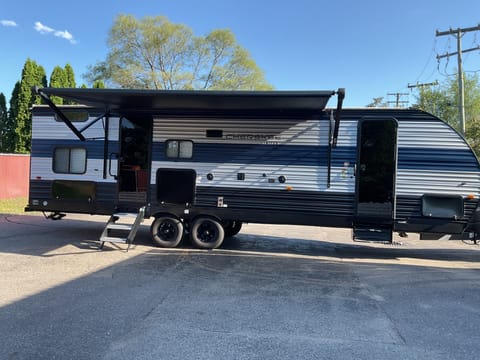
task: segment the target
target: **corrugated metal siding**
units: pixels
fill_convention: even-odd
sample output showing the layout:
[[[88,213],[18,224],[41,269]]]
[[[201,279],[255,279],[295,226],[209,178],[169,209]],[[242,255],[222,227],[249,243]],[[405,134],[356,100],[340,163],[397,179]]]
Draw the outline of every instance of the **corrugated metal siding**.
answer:
[[[257,210],[277,210],[297,212],[311,212],[321,216],[349,216],[353,215],[353,195],[349,195],[341,193],[322,194],[317,192],[291,191],[274,191],[266,189],[262,190],[257,189],[253,191],[249,190],[241,190],[233,188],[197,187],[197,192],[196,205],[201,206],[216,206],[218,196],[224,196],[224,204],[236,209],[243,209],[254,208]]]
[[[284,119],[155,119],[153,130],[153,156],[151,182],[155,183],[156,169],[164,167],[194,169],[198,175],[197,184],[202,185],[225,187],[234,187],[254,189],[283,189],[288,185],[298,190],[315,191],[341,191],[354,192],[353,163],[352,158],[355,158],[355,148],[350,145],[356,142],[356,135],[353,129],[356,123],[351,121],[341,125],[340,134],[344,136],[340,142],[342,146],[332,150],[332,162],[331,187],[327,188],[328,141],[330,124],[330,118],[320,120]],[[172,161],[164,157],[165,146],[164,142],[169,139],[186,139],[194,141],[194,158],[190,161]],[[206,130],[223,130],[223,138],[206,138]],[[265,141],[246,138],[248,134],[265,136]],[[278,176],[284,176],[288,179],[284,185],[277,181]],[[214,180],[209,182],[206,178],[207,173],[214,173]],[[245,173],[245,180],[237,180],[238,172]]]
[[[34,109],[32,120],[32,139],[50,139],[79,140],[76,136],[63,122],[55,120],[54,114],[37,114]],[[101,119],[82,133],[87,138],[100,138],[104,136],[104,123]],[[118,132],[119,122],[118,118],[110,118],[109,120],[110,126],[109,133],[109,139],[118,140]],[[89,119],[84,122],[78,122],[72,123],[79,129],[81,128],[96,118],[97,114],[90,114]]]
[[[229,139],[229,135],[236,134],[272,137],[265,143],[280,144],[286,143],[290,144],[315,145],[328,145],[328,129],[329,124],[325,120],[320,126],[320,121],[316,120],[288,119],[203,119],[196,118],[194,119],[163,119],[154,119],[153,136],[153,142],[162,142],[168,139],[188,139],[197,142],[218,143],[220,139],[216,138],[206,138],[206,130],[222,130],[225,139]],[[258,144],[258,141],[253,141],[246,139],[237,138],[233,141],[238,144]]]
[[[102,119],[93,125],[83,133],[86,138],[93,138],[96,140],[87,140],[83,142],[78,139],[64,123],[56,121],[53,113],[47,112],[43,109],[34,109],[32,123],[32,139],[31,170],[30,175],[31,179],[36,179],[40,178],[44,180],[62,179],[69,180],[79,180],[101,182],[108,182],[112,183],[117,181],[112,177],[108,176],[107,179],[103,179],[104,137],[104,125]],[[87,166],[85,174],[61,174],[53,172],[53,155],[56,147],[74,147],[85,148],[87,151]],[[119,118],[109,118],[109,153],[118,151]],[[86,122],[74,123],[77,128],[81,128],[98,116],[98,111],[94,111]],[[117,164],[117,160],[113,159],[111,164],[113,169],[116,169]]]
[[[52,167],[52,158],[40,157],[32,158],[30,175],[32,180],[40,178],[44,180],[64,179],[65,180],[79,180],[101,182],[116,182],[110,175],[107,179],[103,179],[103,160],[97,159],[87,159],[87,171],[83,174],[74,174],[54,173]]]
[[[32,180],[30,183],[30,201],[34,200],[48,200],[52,198],[52,186],[53,180]],[[113,205],[116,202],[117,198],[116,184],[106,183],[96,183],[96,193],[95,200],[96,202],[109,203]]]
[[[417,196],[398,196],[396,206],[396,215],[397,219],[418,218],[422,217],[422,204],[421,197]],[[470,218],[477,206],[479,199],[474,199],[472,200],[464,199],[464,214],[466,218]]]
[[[420,196],[425,193],[452,194],[466,196],[470,194],[480,195],[480,168],[478,162],[473,153],[461,136],[445,123],[425,113],[416,113],[417,121],[403,118],[399,118],[398,149],[397,195],[415,195]]]

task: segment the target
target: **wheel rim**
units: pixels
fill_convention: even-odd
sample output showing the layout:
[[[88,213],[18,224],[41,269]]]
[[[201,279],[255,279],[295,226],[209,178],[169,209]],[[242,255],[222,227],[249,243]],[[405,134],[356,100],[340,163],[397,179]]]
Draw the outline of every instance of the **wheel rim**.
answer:
[[[164,241],[172,241],[176,239],[178,230],[176,224],[169,220],[166,220],[160,224],[157,232],[157,236]]]
[[[208,243],[215,242],[219,236],[219,232],[217,228],[213,222],[209,221],[204,221],[199,227],[197,231],[198,239],[204,243]]]

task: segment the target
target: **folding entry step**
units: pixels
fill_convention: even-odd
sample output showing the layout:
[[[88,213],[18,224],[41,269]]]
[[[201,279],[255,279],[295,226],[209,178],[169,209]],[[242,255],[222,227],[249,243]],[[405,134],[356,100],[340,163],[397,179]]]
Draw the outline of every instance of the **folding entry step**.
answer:
[[[116,213],[112,214],[105,227],[99,239],[100,243],[101,241],[100,248],[101,250],[106,242],[115,243],[122,243],[127,244],[127,252],[130,246],[133,242],[140,225],[143,222],[145,214],[145,207],[140,208],[138,213]],[[133,223],[116,222],[121,219],[124,221],[129,218],[134,219]]]
[[[392,243],[393,239],[393,231],[391,225],[367,224],[357,223],[359,224],[354,224],[352,234],[354,241],[366,241]]]

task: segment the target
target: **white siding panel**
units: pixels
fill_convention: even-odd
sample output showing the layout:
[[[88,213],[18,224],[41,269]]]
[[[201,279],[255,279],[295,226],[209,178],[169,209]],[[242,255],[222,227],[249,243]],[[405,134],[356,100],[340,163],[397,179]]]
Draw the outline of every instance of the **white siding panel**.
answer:
[[[353,175],[353,168],[348,169],[342,168],[332,168],[331,181],[331,187],[327,188],[327,167],[315,167],[288,165],[289,166],[280,166],[265,164],[242,164],[238,163],[218,164],[191,162],[153,162],[152,166],[151,181],[153,185],[156,181],[156,172],[158,168],[167,168],[194,169],[197,173],[197,185],[207,186],[249,188],[264,189],[284,189],[289,185],[295,190],[324,191],[347,192],[354,192],[355,182]],[[245,180],[237,180],[237,174],[240,172],[245,173]],[[285,176],[287,181],[283,184],[278,181],[279,176]],[[214,179],[210,182],[206,176],[210,173],[214,174]],[[276,182],[270,183],[268,179],[274,179]]]
[[[103,179],[103,159],[87,159],[87,169],[85,174],[68,174],[54,173],[52,167],[52,158],[37,157],[31,159],[31,179],[36,179],[40,178],[43,180],[78,180],[87,181],[106,182],[110,183],[117,182],[111,177],[109,175],[107,179]]]

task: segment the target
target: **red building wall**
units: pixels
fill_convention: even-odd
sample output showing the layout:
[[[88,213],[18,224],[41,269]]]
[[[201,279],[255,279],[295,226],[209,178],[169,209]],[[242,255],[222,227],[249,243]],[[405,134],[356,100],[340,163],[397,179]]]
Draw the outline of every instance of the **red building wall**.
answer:
[[[0,154],[0,199],[3,199],[19,197],[27,197],[29,188],[30,160],[30,155],[4,154]]]

